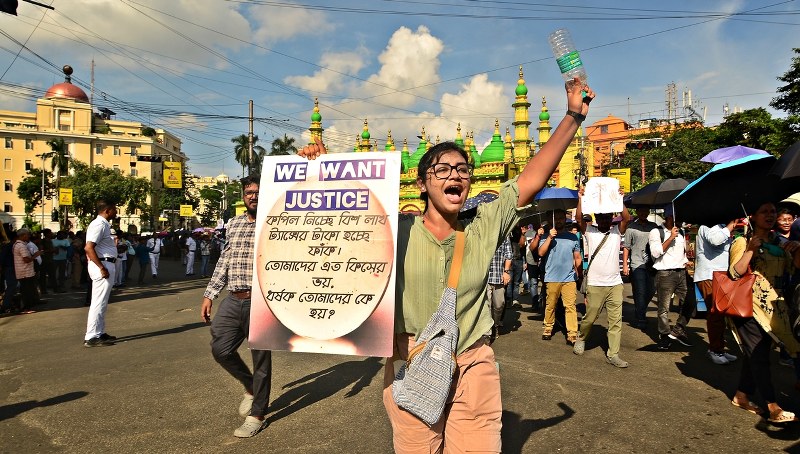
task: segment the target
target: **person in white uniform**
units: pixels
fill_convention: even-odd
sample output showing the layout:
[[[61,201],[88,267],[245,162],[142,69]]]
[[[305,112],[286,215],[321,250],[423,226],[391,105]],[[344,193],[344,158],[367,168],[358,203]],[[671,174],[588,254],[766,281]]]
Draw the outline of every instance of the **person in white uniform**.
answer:
[[[157,237],[155,232],[152,237],[147,241],[146,245],[149,251],[151,268],[153,278],[156,279],[158,274],[159,262],[160,254],[163,248],[163,243],[162,239]]]
[[[185,248],[186,252],[186,276],[194,276],[194,267],[195,257],[197,249],[197,242],[195,241],[194,234],[192,234],[186,238],[186,244]]]
[[[110,221],[116,217],[117,211],[115,204],[101,200],[96,203],[98,216],[92,221],[87,229],[85,249],[88,261],[88,273],[91,280],[91,301],[88,316],[84,345],[90,347],[113,345],[115,337],[105,333],[105,315],[116,273],[117,248],[111,235],[111,226]]]

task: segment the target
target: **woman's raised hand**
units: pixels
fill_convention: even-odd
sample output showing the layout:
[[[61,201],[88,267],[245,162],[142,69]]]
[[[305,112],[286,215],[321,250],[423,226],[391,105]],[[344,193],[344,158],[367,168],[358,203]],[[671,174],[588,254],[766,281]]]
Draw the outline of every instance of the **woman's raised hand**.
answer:
[[[307,145],[298,151],[297,155],[308,159],[313,160],[323,154],[327,153],[326,147],[324,145],[322,141],[319,137],[314,137],[315,143]]]

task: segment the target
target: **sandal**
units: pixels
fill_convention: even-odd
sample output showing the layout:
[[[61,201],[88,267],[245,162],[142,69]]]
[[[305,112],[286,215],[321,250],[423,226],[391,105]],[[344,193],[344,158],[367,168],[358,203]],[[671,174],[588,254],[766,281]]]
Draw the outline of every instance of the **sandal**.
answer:
[[[542,335],[542,340],[548,340],[548,341],[552,339],[553,333],[552,335],[552,330],[545,329]]]
[[[747,401],[745,404],[741,404],[732,399],[731,404],[737,407],[757,415],[761,415],[763,411],[760,407],[751,401]]]
[[[768,419],[769,422],[778,424],[785,423],[794,422],[798,421],[798,420],[794,413],[782,410],[777,414],[770,414],[770,417]]]

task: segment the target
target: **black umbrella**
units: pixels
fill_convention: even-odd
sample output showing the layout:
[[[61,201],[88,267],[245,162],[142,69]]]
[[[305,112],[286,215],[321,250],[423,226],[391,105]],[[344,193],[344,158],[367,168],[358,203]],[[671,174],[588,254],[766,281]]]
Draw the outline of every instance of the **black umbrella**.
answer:
[[[780,181],[779,183],[780,191],[783,196],[787,196],[800,191],[800,140],[786,150],[777,161],[769,172],[769,174],[778,177]]]
[[[646,206],[650,207],[670,205],[675,197],[690,184],[687,180],[680,178],[675,178],[651,183],[625,197],[624,200],[625,204],[631,206]]]
[[[775,179],[767,174],[776,161],[772,155],[752,155],[740,159],[716,165],[702,176],[688,185],[673,201],[675,220],[694,224],[713,225],[743,217],[747,213],[753,212],[764,201],[779,201]]]

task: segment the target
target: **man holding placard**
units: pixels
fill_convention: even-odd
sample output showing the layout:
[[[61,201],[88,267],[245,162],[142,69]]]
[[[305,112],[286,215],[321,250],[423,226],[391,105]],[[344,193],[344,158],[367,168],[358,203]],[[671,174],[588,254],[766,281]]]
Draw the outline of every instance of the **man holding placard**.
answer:
[[[608,319],[608,350],[605,357],[609,364],[619,368],[627,368],[629,364],[618,356],[621,341],[622,323],[623,284],[620,274],[619,255],[621,241],[631,217],[621,198],[615,198],[614,193],[620,193],[618,181],[610,178],[592,178],[588,183],[602,183],[594,195],[604,200],[616,200],[604,208],[599,207],[595,209],[616,210],[611,212],[595,213],[596,226],[585,220],[583,216],[584,189],[580,188],[580,195],[575,217],[580,221],[580,230],[586,239],[589,262],[586,272],[586,313],[580,324],[578,340],[574,344],[573,352],[578,355],[583,355],[586,341],[589,336],[592,326],[605,306]],[[622,219],[619,225],[612,225],[613,212],[621,212]],[[597,203],[597,199],[590,201]]]

